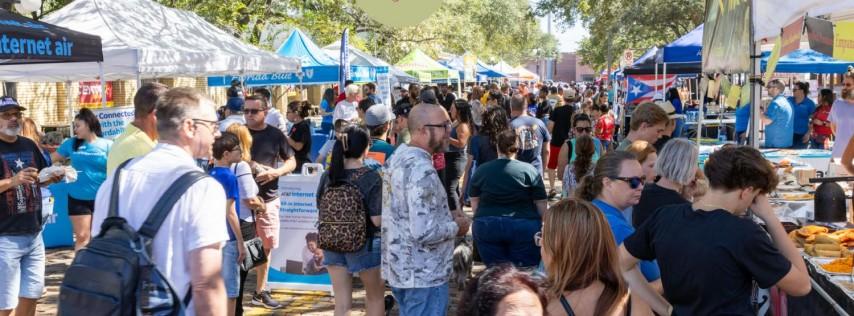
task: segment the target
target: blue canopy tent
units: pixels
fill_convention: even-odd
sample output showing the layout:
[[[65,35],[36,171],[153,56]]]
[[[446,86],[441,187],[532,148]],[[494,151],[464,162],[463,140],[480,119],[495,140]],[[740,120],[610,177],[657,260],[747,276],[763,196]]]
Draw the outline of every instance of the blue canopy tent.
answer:
[[[496,70],[479,60],[477,60],[476,65],[476,71],[478,74],[486,76],[488,78],[504,78],[508,76]]]
[[[443,60],[438,60],[439,63],[448,68],[455,71],[459,72],[459,79],[462,79],[464,81],[474,81],[469,78],[464,78],[465,72],[462,57],[455,57],[455,58]],[[447,80],[433,80],[434,83],[443,83],[447,82]],[[457,78],[451,78],[450,80],[453,82],[458,82]]]
[[[333,84],[339,82],[339,62],[327,54],[312,41],[308,36],[298,29],[294,29],[277,51],[277,55],[300,59],[302,69],[301,73],[279,73],[245,76],[244,85],[248,86],[314,84]],[[357,65],[351,65],[351,79],[355,82],[367,82],[376,81],[377,68]],[[239,76],[208,77],[208,85],[213,87],[229,86],[234,79],[240,80]]]
[[[663,58],[663,50],[656,47],[653,47],[644,54],[629,67],[626,67],[623,71],[625,75],[638,75],[653,74],[657,73],[661,74],[665,73],[665,68]],[[697,74],[701,73],[701,62],[681,62],[679,63],[667,64],[666,68],[666,74]]]
[[[663,48],[663,63],[683,63],[702,62],[703,23],[696,28]]]
[[[798,49],[780,58],[775,69],[775,73],[808,73],[831,74],[845,73],[848,66],[854,65],[854,61],[841,61],[810,49]],[[770,53],[766,51],[762,53],[761,66],[761,71],[765,73]]]
[[[351,65],[375,67],[381,73],[381,67],[386,67],[391,75],[397,83],[418,83],[417,79],[397,68],[392,66],[388,63],[350,45],[348,46]],[[340,41],[336,41],[322,48],[326,53],[337,61],[339,60],[340,45]]]

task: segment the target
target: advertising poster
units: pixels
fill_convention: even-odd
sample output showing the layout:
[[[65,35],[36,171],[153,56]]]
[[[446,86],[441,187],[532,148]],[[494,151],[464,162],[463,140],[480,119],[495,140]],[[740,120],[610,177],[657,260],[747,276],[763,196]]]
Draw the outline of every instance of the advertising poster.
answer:
[[[833,58],[845,61],[854,61],[854,21],[841,21],[836,23],[836,28],[833,51]]]
[[[317,228],[318,212],[316,202],[316,192],[321,176],[321,172],[309,175],[288,175],[279,179],[279,191],[281,204],[280,213],[280,243],[278,248],[273,250],[270,260],[270,268],[268,280],[270,287],[274,289],[283,289],[313,291],[332,291],[332,285],[327,269],[323,264],[323,251],[317,247]]]
[[[381,98],[384,104],[391,106],[392,105],[391,90],[390,75],[387,70],[385,72],[381,71],[377,71],[376,77],[377,79],[377,93]]]
[[[112,92],[113,92],[112,83],[110,82],[106,82],[106,89],[102,89],[100,81],[88,81],[84,82],[79,82],[79,86],[78,101],[81,107],[94,108],[102,107],[102,93],[106,93],[106,105],[111,108],[114,104]]]
[[[127,107],[122,107],[98,109],[93,110],[93,111],[100,121],[103,137],[109,139],[113,139],[123,133],[126,125],[133,121],[134,117],[134,106],[125,106]]]

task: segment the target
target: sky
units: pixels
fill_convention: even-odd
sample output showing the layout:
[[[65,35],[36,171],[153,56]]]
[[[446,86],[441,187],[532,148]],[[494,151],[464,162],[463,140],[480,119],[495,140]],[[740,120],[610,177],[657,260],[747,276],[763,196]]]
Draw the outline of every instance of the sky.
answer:
[[[575,52],[578,48],[578,43],[581,39],[590,34],[584,27],[579,24],[569,28],[560,25],[555,21],[553,19],[552,28],[552,32],[558,40],[560,44],[559,48],[560,52]],[[540,22],[540,26],[543,32],[547,32],[547,18],[539,18]],[[536,0],[529,0],[532,6],[536,4]]]

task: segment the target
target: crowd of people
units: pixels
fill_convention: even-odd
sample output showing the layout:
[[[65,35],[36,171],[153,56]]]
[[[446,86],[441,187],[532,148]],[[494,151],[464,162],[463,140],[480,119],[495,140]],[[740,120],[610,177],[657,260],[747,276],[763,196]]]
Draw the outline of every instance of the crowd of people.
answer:
[[[347,84],[340,92],[325,90],[321,106],[322,124],[332,131],[316,161],[327,165],[316,194],[320,213],[358,211],[354,225],[338,227],[338,236],[323,230],[306,238],[315,270],[328,270],[335,293],[335,315],[347,315],[352,305],[353,275],[357,273],[365,287],[367,315],[382,315],[390,304],[383,298],[387,285],[402,315],[443,315],[447,312],[455,249],[471,234],[474,251],[488,269],[468,283],[459,315],[556,315],[709,314],[715,312],[752,315],[751,295],[754,282],[764,289],[774,285],[790,295],[806,295],[811,289],[806,267],[770,207],[767,194],[776,188],[777,178],[770,164],[752,147],[727,146],[710,155],[703,171],[697,166],[698,145],[677,135],[680,122],[672,102],[643,103],[634,109],[625,138],[620,138],[608,88],[571,85],[510,86],[494,84],[473,87],[465,96],[456,96],[447,86],[400,89],[398,101],[384,105],[373,85]],[[76,250],[84,249],[110,219],[111,195],[117,196],[120,216],[138,230],[168,185],[190,170],[203,170],[211,176],[191,185],[178,200],[150,244],[151,259],[177,293],[188,293],[187,314],[242,315],[244,285],[249,271],[241,264],[248,255],[244,242],[259,237],[267,259],[280,242],[278,178],[298,172],[310,161],[312,105],[304,100],[287,103],[284,115],[276,110],[269,90],[262,88],[249,92],[232,90],[219,114],[210,98],[192,89],[152,83],[141,86],[134,97],[134,121],[112,142],[101,137],[99,119],[85,108],[74,117],[74,137],[64,140],[25,131],[24,109],[11,97],[0,98],[0,149],[5,167],[0,185],[0,274],[11,277],[0,289],[0,315],[31,315],[44,287],[41,189],[64,178],[63,170],[38,174],[52,165],[70,162],[78,177],[68,195]],[[772,80],[767,87],[774,99],[763,112],[768,142],[789,146],[815,141],[829,121],[839,144],[849,143],[854,126],[854,73],[848,73],[840,101],[823,96],[815,110],[802,83],[792,100],[781,97],[784,87]],[[283,305],[272,298],[267,284],[269,261],[255,267],[257,280],[251,303],[275,310]],[[768,233],[743,214],[749,209],[764,222]],[[854,144],[845,152],[850,166]],[[470,205],[472,217],[462,211]],[[773,133],[786,129],[785,137]]]

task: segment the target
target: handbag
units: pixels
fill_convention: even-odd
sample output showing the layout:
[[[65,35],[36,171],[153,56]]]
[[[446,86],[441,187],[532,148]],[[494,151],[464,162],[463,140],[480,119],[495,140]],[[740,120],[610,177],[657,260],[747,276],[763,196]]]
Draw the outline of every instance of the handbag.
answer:
[[[243,271],[248,271],[267,262],[268,259],[264,250],[263,243],[260,237],[257,236],[256,231],[255,212],[253,209],[252,213],[253,217],[253,222],[250,222],[241,220],[240,223],[241,233],[244,240],[244,246],[246,249],[246,255],[240,265],[240,266]]]

